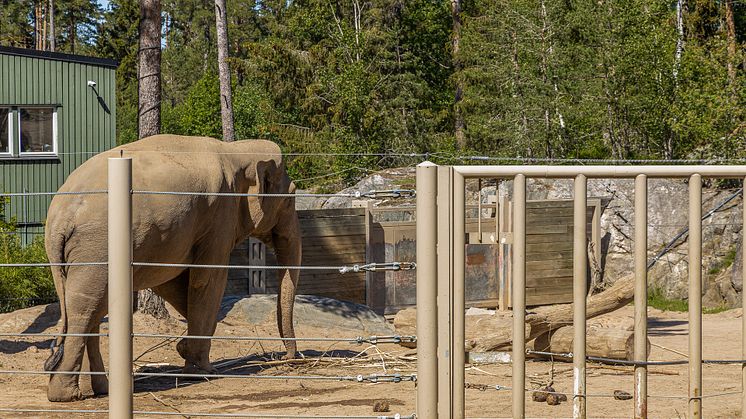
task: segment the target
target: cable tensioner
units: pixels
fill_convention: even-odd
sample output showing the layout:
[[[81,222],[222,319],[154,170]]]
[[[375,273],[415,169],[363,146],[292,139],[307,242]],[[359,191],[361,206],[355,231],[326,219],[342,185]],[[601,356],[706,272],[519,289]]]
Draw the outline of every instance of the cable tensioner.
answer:
[[[414,198],[416,195],[416,190],[410,189],[394,189],[390,190],[379,190],[381,191],[372,190],[368,192],[355,191],[355,198],[370,198],[374,199],[389,198]]]
[[[416,263],[412,262],[388,262],[386,263],[373,263],[362,265],[345,266],[340,268],[339,272],[344,274],[350,272],[357,273],[363,271],[375,272],[382,271],[391,271],[412,270],[416,269]]]

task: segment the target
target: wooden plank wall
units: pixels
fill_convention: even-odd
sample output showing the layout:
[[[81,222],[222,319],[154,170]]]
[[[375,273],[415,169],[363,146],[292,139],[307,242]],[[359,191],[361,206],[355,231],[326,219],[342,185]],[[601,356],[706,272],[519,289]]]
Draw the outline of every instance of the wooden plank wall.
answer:
[[[530,306],[572,302],[573,266],[573,202],[569,200],[553,200],[551,201],[528,201],[526,211],[526,304]],[[597,219],[600,203],[599,199],[589,199],[586,216],[588,237],[594,244],[594,249],[599,250],[599,243]],[[509,264],[503,264],[500,275],[506,276],[504,283],[511,284]],[[510,307],[510,290],[506,286],[504,298]],[[506,233],[512,233],[512,226],[508,222]],[[508,242],[512,242],[512,236],[508,234]]]
[[[366,263],[366,236],[367,210],[363,207],[349,209],[317,210],[306,210],[298,211],[302,235],[302,266],[348,266]],[[343,274],[333,270],[316,271],[312,270],[304,270],[300,276],[298,294],[320,295],[341,300],[366,304],[365,273],[349,273]],[[240,270],[230,278],[229,290],[236,294],[261,293],[265,292],[271,294],[278,292],[278,270],[267,270],[264,278],[266,282],[262,292],[256,284],[251,285],[253,289],[249,290],[251,273]],[[248,247],[240,245],[233,253],[231,260],[234,265],[250,259],[245,253]],[[266,264],[270,266],[278,264],[272,248],[266,248]]]

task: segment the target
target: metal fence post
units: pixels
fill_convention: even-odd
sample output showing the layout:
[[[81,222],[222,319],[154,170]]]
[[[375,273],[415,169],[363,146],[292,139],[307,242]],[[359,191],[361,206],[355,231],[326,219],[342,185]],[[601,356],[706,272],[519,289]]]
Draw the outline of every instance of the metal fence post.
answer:
[[[634,330],[634,361],[648,361],[647,344],[647,202],[648,196],[646,175],[640,174],[635,179],[634,197],[635,207],[634,219],[635,249],[634,253],[635,273],[635,281],[634,304],[635,313]],[[647,418],[647,365],[636,365],[634,389],[635,406],[634,417],[638,419]]]
[[[743,216],[741,233],[742,237],[742,256],[742,278],[746,278],[746,243],[743,242],[743,238],[746,237],[746,231],[743,230],[746,228],[746,179],[744,177],[742,193],[742,214]],[[746,363],[742,365],[742,417],[746,419]],[[742,316],[742,359],[746,359],[746,317]],[[742,313],[746,313],[746,298],[744,298],[742,293]]]
[[[453,367],[453,265],[453,246],[454,242],[453,231],[453,168],[448,166],[439,166],[437,170],[438,174],[437,185],[438,190],[437,199],[438,228],[437,233],[437,248],[438,264],[437,271],[438,279],[437,290],[438,336],[438,418],[451,418],[453,414],[453,391],[452,387]]]
[[[573,352],[574,385],[573,418],[586,418],[586,306],[587,284],[587,227],[586,223],[587,203],[587,179],[583,174],[575,176],[574,187],[574,242],[573,246],[574,252],[573,271],[573,325],[574,329]]]
[[[702,285],[701,281],[702,225],[701,221],[702,211],[702,182],[700,174],[692,174],[689,179],[689,237],[688,241],[689,261],[689,286],[688,291],[689,313],[689,398],[688,403],[689,419],[695,419],[701,418],[702,406],[702,330]]]
[[[417,268],[416,272],[417,348],[417,392],[416,409],[417,417],[426,418],[437,418],[438,392],[438,370],[437,347],[438,340],[437,313],[437,174],[437,165],[429,162],[423,162],[417,166],[416,173],[417,194],[416,199],[416,254]]]
[[[108,169],[108,299],[109,325],[109,419],[132,418],[133,406],[132,342],[132,256],[133,252],[132,237],[132,158],[109,158]]]
[[[519,174],[514,177],[513,205],[514,215],[513,251],[512,300],[513,311],[512,380],[512,408],[513,418],[525,418],[525,311],[526,302],[525,293],[526,289],[525,285],[526,231],[526,179],[524,175]]]
[[[465,181],[463,175],[453,172],[453,198],[454,202],[453,229],[454,244],[453,249],[453,274],[452,278],[453,288],[453,350],[452,359],[453,371],[452,376],[453,412],[452,419],[463,419],[465,415],[465,352],[464,348],[465,336],[465,265],[466,231]]]

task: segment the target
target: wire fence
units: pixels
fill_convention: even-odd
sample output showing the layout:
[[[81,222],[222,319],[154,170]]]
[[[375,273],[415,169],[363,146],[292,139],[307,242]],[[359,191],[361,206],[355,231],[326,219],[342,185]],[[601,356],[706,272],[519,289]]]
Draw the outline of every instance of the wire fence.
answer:
[[[298,380],[335,381],[365,383],[397,383],[417,381],[417,374],[301,375],[215,374],[199,374],[164,372],[139,372],[132,372],[133,377],[192,378],[207,379]],[[187,269],[252,269],[303,270],[348,272],[416,270],[415,263],[401,262],[344,266],[285,266],[217,265],[182,263],[130,261],[132,267],[163,267]],[[258,197],[281,198],[287,197],[350,198],[411,198],[416,196],[415,190],[393,189],[381,191],[359,191],[341,194],[204,192],[131,190],[132,195],[238,197]],[[342,342],[358,344],[415,343],[417,337],[399,335],[344,338],[312,337],[296,338],[286,338],[263,336],[203,336],[133,333],[130,338],[141,338],[252,341],[273,341]],[[513,162],[528,163],[534,162],[551,163],[624,164],[644,162],[650,164],[671,164],[670,160],[657,161],[627,160],[613,161],[601,160],[549,159],[530,159],[483,156],[453,156],[448,158],[471,161]],[[142,411],[134,410],[135,414],[223,417],[268,417],[311,418],[315,416],[272,415],[243,413],[177,412]],[[688,360],[633,361],[591,356],[585,356],[587,361],[633,366],[688,365]],[[79,267],[108,266],[109,262],[49,262],[45,263],[0,263],[0,268],[41,267]],[[58,371],[0,370],[0,374],[17,375],[108,375],[107,371]],[[0,333],[0,337],[34,338],[41,337],[109,337],[104,333],[64,333],[60,334],[44,333]],[[109,410],[41,409],[18,409],[0,408],[0,412],[25,413],[109,413]],[[0,197],[107,194],[108,191],[0,193]],[[703,395],[695,397],[670,395],[647,395],[651,398],[672,399],[701,399],[743,394],[735,391]],[[556,392],[526,388],[526,392],[554,394],[576,397],[617,397],[613,394],[571,393]],[[746,365],[746,360],[713,359],[701,361],[706,364],[737,364]],[[393,416],[323,416],[331,418],[414,418],[415,415],[403,416],[397,414]],[[559,353],[527,350],[527,354],[573,358],[573,353]],[[497,390],[512,390],[512,387],[497,384],[488,386]],[[433,154],[407,154],[401,156],[430,158]],[[680,164],[702,163],[702,160],[679,160]],[[348,154],[362,156],[372,156],[377,154]],[[339,156],[331,153],[324,156]]]
[[[416,382],[416,374],[399,374],[313,375],[271,375],[228,373],[192,373],[135,371],[130,375],[137,380],[146,378],[275,380],[306,380],[348,382],[374,384]],[[289,338],[266,336],[223,336],[177,335],[146,333],[132,333],[129,339],[140,338],[173,340],[178,339],[237,341],[317,342],[377,345],[381,344],[416,343],[416,336],[359,336],[346,338],[314,337]],[[186,269],[246,269],[333,271],[342,273],[353,272],[415,269],[415,264],[407,262],[330,266],[291,266],[217,265],[186,263],[168,263],[140,261],[131,261],[131,267],[164,267]],[[415,190],[392,189],[379,191],[358,191],[350,193],[332,194],[288,193],[262,193],[155,191],[131,190],[131,195],[237,197],[262,197],[277,198],[298,197],[351,198],[410,198],[415,196]],[[1,263],[0,268],[61,267],[107,267],[109,262],[71,262],[53,261],[32,263]],[[231,414],[204,412],[179,413],[175,412],[141,411],[135,410],[133,414],[164,415],[180,415],[214,417],[313,417],[317,416],[275,415],[241,413]],[[0,375],[50,375],[109,376],[109,371],[47,371],[16,369],[0,370]],[[109,333],[0,333],[0,337],[23,339],[72,337],[110,337]],[[66,414],[95,413],[110,413],[107,409],[17,409],[5,408],[0,412],[27,413],[62,413]],[[108,194],[107,190],[106,191],[44,192],[0,193],[0,200],[4,197]],[[414,418],[414,415],[396,414],[392,416],[333,416],[341,418]],[[18,297],[14,301],[38,301],[38,298]]]

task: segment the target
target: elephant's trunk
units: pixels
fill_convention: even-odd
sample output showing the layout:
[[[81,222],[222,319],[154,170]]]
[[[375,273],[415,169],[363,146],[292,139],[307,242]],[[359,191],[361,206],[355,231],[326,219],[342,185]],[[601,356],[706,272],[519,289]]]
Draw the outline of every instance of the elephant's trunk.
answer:
[[[282,266],[301,266],[301,232],[297,213],[295,209],[294,199],[290,199],[278,219],[278,223],[272,231],[273,240],[278,263]],[[299,276],[299,269],[286,269],[280,271],[281,277],[279,285],[277,304],[277,320],[280,336],[284,338],[296,338],[293,326],[293,312],[294,302]],[[291,359],[295,357],[297,346],[295,340],[287,340],[285,344],[287,352],[283,359]]]

